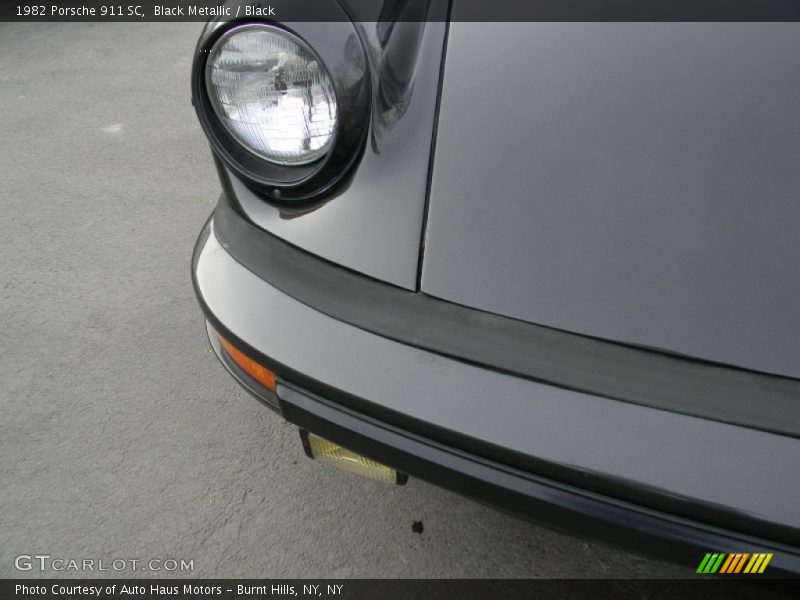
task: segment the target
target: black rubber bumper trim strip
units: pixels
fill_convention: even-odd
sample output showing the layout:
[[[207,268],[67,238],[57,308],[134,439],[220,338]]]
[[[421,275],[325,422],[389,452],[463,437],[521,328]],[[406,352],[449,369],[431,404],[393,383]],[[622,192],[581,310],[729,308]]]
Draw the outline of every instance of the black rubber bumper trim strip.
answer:
[[[216,330],[247,355],[274,372],[280,382],[298,386],[368,419],[376,419],[388,426],[400,428],[410,435],[416,435],[500,464],[606,496],[648,507],[682,518],[686,518],[765,539],[787,544],[792,548],[800,547],[800,534],[797,530],[718,505],[697,502],[694,498],[666,493],[660,489],[644,486],[638,482],[563,465],[525,454],[419,420],[412,415],[396,412],[379,403],[379,399],[362,398],[333,387],[274,359],[248,344],[229,329],[210,309],[206,303],[195,276],[201,252],[215,222],[212,214],[198,239],[192,258],[192,281],[198,301],[208,323],[208,331],[212,346],[231,375],[248,391],[261,402],[274,402],[274,393],[268,398],[260,398],[260,386],[239,370],[231,368],[230,361],[224,360],[219,343],[214,339]]]
[[[282,414],[288,421],[357,452],[416,477],[480,501],[504,508],[555,529],[590,537],[687,565],[695,568],[703,554],[711,549],[730,551],[745,548],[760,552],[772,552],[776,555],[770,565],[770,575],[800,573],[800,554],[797,549],[754,536],[750,536],[677,517],[550,480],[432,441],[349,410],[292,385],[279,382],[277,392]]]
[[[740,369],[600,340],[480,311],[386,284],[320,259],[254,226],[236,212],[223,193],[214,216],[215,234],[229,253],[246,268],[291,297],[331,317],[386,338],[486,368],[559,387],[664,410],[800,438],[800,380]]]

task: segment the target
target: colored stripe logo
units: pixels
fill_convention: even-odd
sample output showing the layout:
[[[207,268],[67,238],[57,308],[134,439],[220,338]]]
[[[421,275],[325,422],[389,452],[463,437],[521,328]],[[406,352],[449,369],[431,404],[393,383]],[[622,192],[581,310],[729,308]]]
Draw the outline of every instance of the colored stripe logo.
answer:
[[[697,569],[696,573],[701,574],[763,574],[767,566],[773,557],[773,553],[706,553],[703,559]]]

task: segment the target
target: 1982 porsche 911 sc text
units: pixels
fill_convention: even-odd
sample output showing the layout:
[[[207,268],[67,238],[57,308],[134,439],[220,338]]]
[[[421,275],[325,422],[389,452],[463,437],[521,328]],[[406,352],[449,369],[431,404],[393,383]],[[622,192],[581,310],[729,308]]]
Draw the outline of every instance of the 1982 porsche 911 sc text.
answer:
[[[202,33],[193,69],[193,101],[220,175],[222,197],[197,242],[192,275],[213,348],[238,383],[299,429],[308,455],[388,482],[417,477],[562,529],[696,565],[706,551],[772,553],[770,572],[800,572],[800,109],[800,34],[792,23],[472,23],[456,19],[448,2],[436,0],[330,0],[320,21],[213,20]]]

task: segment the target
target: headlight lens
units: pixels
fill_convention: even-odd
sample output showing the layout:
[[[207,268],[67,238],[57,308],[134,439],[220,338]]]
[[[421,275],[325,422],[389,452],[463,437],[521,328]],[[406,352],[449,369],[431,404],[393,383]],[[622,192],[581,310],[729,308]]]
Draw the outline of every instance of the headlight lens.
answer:
[[[263,159],[282,165],[301,165],[311,163],[325,156],[333,143],[337,122],[337,102],[332,82],[323,63],[301,39],[281,29],[267,25],[245,25],[233,29],[221,37],[210,51],[206,71],[206,85],[215,113],[231,135],[247,149]]]

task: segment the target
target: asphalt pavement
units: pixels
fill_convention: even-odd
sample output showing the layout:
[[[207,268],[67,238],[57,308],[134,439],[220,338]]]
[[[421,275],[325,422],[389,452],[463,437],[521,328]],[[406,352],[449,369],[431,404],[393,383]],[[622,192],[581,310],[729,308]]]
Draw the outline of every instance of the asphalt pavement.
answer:
[[[649,560],[548,530],[414,479],[406,487],[391,487],[333,470],[305,458],[295,431],[241,390],[212,355],[190,281],[190,259],[196,236],[214,206],[219,190],[208,147],[190,104],[189,73],[200,24],[0,24],[0,241],[0,326],[3,342],[0,378],[0,577],[84,576],[90,573],[15,568],[15,557],[40,554],[67,560],[192,560],[193,570],[172,572],[176,577],[677,577],[690,575],[690,570]],[[165,576],[167,572],[127,568],[119,572],[94,572],[99,576]]]

